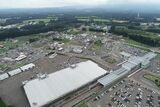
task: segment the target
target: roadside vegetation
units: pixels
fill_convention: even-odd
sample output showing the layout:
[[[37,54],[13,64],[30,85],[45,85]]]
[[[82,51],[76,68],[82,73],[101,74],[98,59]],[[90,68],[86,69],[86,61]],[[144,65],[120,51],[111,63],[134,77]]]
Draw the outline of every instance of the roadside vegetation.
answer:
[[[83,104],[78,107],[90,107],[85,103],[83,103]]]
[[[160,78],[156,76],[149,74],[144,74],[143,77],[148,80],[153,82],[155,84],[160,88]]]
[[[0,107],[15,107],[13,106],[7,105],[3,102],[1,98],[0,99]]]

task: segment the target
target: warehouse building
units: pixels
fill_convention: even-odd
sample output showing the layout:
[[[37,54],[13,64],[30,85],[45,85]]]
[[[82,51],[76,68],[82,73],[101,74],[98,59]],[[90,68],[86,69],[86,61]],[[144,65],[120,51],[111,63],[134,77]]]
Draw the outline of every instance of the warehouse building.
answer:
[[[9,76],[7,73],[3,73],[5,74],[1,74],[0,77],[0,81],[4,80],[10,77]]]
[[[22,72],[24,72],[34,68],[35,66],[35,64],[31,63],[29,64],[28,64],[16,69],[8,72],[0,75],[0,81],[2,81],[9,78],[10,77],[20,74]]]
[[[24,90],[25,92],[31,107],[41,107],[51,103],[60,98],[65,96],[70,93],[71,93],[92,82],[95,81],[106,74],[108,72],[100,67],[95,63],[91,61],[85,61],[87,62],[83,62],[76,64],[76,67],[72,67],[66,68],[51,74],[43,76],[39,76],[39,78],[29,81],[25,84],[24,85]]]
[[[20,68],[13,70],[7,73],[11,76],[13,76],[18,74],[22,72]]]
[[[19,68],[24,72],[25,71],[27,71],[34,68],[35,66],[35,64],[31,63],[26,65],[25,65]]]

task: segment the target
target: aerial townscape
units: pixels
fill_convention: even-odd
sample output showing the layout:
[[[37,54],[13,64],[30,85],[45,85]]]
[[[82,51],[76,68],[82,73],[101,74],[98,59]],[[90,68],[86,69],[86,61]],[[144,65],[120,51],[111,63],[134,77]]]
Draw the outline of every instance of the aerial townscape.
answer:
[[[12,2],[1,0],[5,2],[0,3],[0,15],[0,107],[160,107],[160,17],[159,8],[160,2],[153,1],[152,6],[148,6],[144,1],[141,5],[137,5],[138,2],[130,2],[127,4],[113,4],[108,2],[108,7],[101,5],[95,7],[87,4],[91,3],[89,2],[74,2],[72,6],[64,5],[57,7],[51,5],[57,2],[52,2],[41,0],[43,5],[37,4],[35,8],[25,6],[26,0],[22,0],[22,2],[14,0],[17,7],[12,7]],[[64,2],[65,5],[67,0],[62,0],[60,4]],[[80,8],[75,4],[80,3]],[[99,2],[93,0],[93,4]],[[38,0],[33,0],[33,5],[34,3]],[[127,0],[118,0],[121,2]],[[49,7],[47,7],[43,4],[49,5]],[[72,5],[71,0],[68,0]],[[158,6],[154,3],[159,3]],[[11,8],[6,7],[11,5]],[[99,0],[102,1],[107,1],[107,0]],[[84,7],[82,5],[86,3]]]

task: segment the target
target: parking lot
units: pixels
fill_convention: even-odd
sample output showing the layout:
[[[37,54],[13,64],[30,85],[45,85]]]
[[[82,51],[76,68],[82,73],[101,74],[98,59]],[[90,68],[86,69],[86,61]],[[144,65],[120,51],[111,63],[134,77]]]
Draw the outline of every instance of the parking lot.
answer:
[[[91,105],[91,107],[159,107],[160,105],[158,99],[160,95],[159,95],[153,91],[142,86],[141,85],[134,82],[128,79],[126,79],[118,83],[112,87],[110,89],[106,90],[93,98],[92,101],[90,101],[89,105]]]

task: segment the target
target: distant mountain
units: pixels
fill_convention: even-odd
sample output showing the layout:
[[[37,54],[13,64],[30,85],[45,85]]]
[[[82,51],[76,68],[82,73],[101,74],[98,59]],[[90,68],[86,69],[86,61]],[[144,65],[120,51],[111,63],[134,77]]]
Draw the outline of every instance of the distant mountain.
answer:
[[[136,12],[153,13],[159,13],[160,9],[160,6],[159,5],[151,4],[152,5],[146,4],[104,4],[106,5],[97,6],[91,7],[93,6],[71,6],[51,8],[26,8],[10,9],[0,9],[0,13],[13,13],[11,14],[18,13],[57,13],[74,12],[82,11],[87,12],[93,12],[97,11],[102,12]]]

